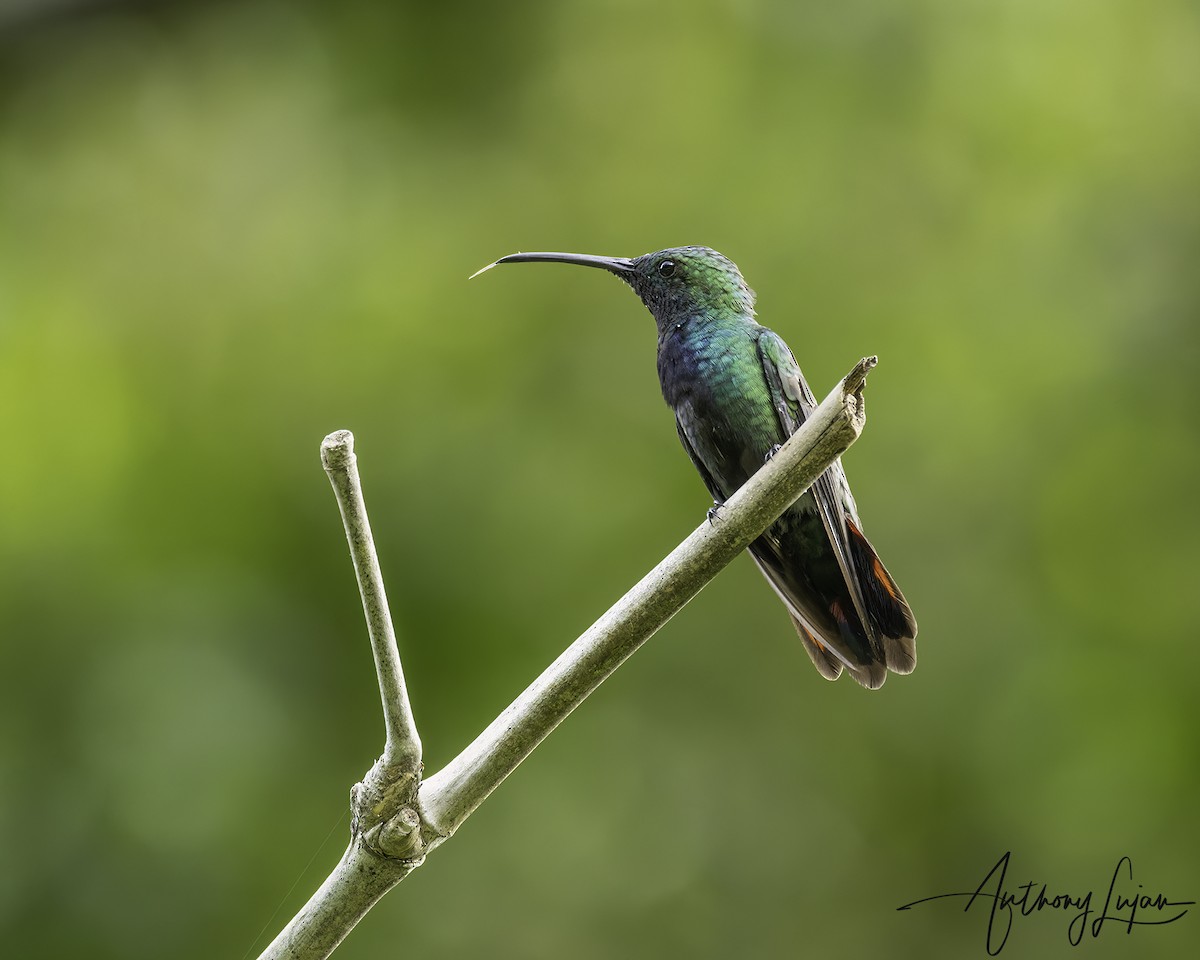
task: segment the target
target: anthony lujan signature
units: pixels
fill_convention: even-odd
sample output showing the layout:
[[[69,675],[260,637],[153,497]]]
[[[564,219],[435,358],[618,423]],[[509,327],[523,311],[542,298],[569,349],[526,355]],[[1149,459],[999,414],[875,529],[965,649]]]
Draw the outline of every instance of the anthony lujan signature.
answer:
[[[1114,870],[1101,907],[1092,890],[1080,894],[1052,891],[1047,883],[1031,880],[1010,890],[1005,884],[1011,850],[1000,858],[973,892],[949,893],[919,899],[897,908],[903,911],[931,901],[952,898],[968,898],[963,912],[970,911],[978,899],[980,911],[986,911],[987,921],[985,945],[989,955],[997,956],[1006,944],[1015,919],[1044,911],[1058,913],[1068,917],[1067,938],[1071,946],[1078,946],[1087,934],[1097,939],[1109,923],[1129,934],[1136,927],[1166,925],[1179,920],[1187,914],[1196,901],[1173,901],[1161,893],[1148,893],[1140,882],[1133,892],[1133,864],[1128,856],[1121,857]]]

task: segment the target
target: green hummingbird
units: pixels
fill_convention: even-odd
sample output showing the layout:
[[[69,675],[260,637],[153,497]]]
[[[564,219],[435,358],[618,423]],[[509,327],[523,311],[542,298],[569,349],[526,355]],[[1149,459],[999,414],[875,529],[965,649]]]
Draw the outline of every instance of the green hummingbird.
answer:
[[[563,262],[605,269],[631,285],[657,323],[657,366],[663,397],[674,413],[679,439],[719,508],[816,409],[817,402],[784,340],[755,320],[755,296],[732,261],[709,247],[688,246],[661,250],[630,259],[555,252],[519,253],[501,258],[478,273],[500,264],[519,262]],[[834,681],[844,669],[861,685],[874,690],[884,683],[888,670],[904,675],[914,670],[916,623],[909,605],[865,536],[839,459],[748,548],[758,566],[784,604],[807,652],[821,675]]]

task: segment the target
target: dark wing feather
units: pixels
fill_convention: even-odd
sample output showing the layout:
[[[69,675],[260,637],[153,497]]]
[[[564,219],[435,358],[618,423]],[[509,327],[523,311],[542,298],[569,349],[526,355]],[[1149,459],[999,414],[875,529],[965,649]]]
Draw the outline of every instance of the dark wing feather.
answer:
[[[831,657],[842,663],[859,683],[872,689],[882,685],[888,668],[901,673],[911,672],[915,664],[915,622],[906,601],[860,530],[856,509],[839,460],[834,462],[811,487],[811,496],[840,569],[854,611],[840,609],[835,603],[829,611],[816,610],[796,584],[797,571],[790,569],[768,533],[751,548],[762,570],[788,608],[803,643],[819,672],[832,679],[841,671],[830,670]],[[785,440],[816,409],[817,403],[784,341],[771,331],[763,327],[758,339],[758,350],[768,390]]]
[[[689,440],[683,426],[677,418],[676,420],[677,434],[684,449],[714,500],[716,504],[724,503],[725,495],[706,466],[703,460],[697,454]]]

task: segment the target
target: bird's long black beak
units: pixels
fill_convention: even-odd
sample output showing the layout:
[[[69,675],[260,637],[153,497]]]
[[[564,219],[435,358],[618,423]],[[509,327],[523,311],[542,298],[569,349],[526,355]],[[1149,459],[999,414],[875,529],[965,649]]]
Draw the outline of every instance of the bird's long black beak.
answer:
[[[559,252],[531,252],[529,253],[517,253],[503,257],[473,274],[471,279],[499,264],[522,262],[563,262],[601,268],[622,277],[634,272],[633,261],[627,258],[619,258]]]

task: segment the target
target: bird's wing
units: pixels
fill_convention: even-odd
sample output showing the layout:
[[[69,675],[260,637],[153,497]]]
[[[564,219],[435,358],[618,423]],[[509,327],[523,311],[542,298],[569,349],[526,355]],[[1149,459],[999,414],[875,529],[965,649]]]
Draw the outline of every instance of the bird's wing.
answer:
[[[684,449],[714,500],[715,504],[723,504],[726,496],[689,440],[686,432],[680,420],[676,417],[677,434]]]
[[[915,647],[916,623],[907,602],[862,531],[855,504],[839,458],[815,482],[811,491],[840,568],[856,612],[868,635],[867,640],[875,656],[894,672],[909,673],[915,666]],[[782,431],[788,437],[816,410],[817,402],[787,345],[773,332],[764,327],[757,344],[766,380]]]
[[[784,437],[789,437],[816,411],[817,403],[789,348],[777,334],[765,328],[758,340],[758,349],[768,387]],[[860,619],[865,621],[866,615],[854,558],[849,549],[846,520],[849,515],[857,519],[856,509],[839,458],[813,484],[812,493]]]

